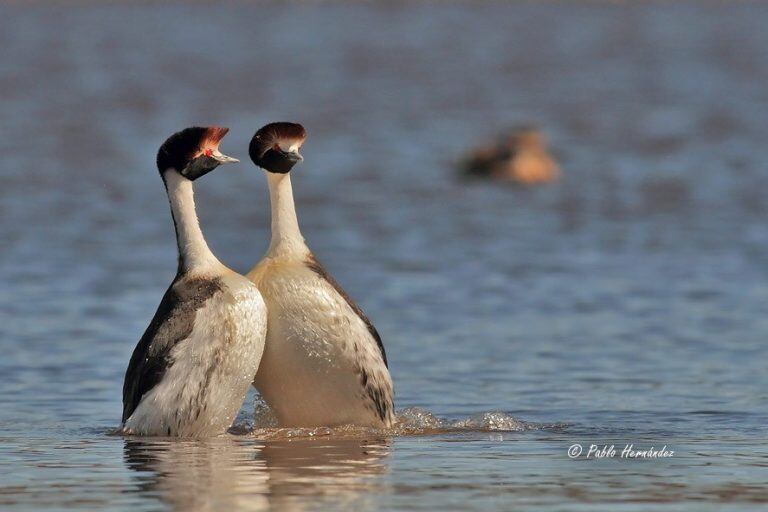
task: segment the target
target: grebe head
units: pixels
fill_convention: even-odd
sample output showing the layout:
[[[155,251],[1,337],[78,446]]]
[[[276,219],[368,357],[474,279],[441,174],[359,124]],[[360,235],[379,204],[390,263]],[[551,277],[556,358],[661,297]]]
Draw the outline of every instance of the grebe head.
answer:
[[[257,131],[249,144],[249,155],[253,162],[258,166],[272,173],[285,174],[289,172],[296,163],[304,159],[298,151],[306,138],[306,132],[303,126],[295,123],[278,122],[268,124]]]
[[[222,154],[219,150],[219,145],[222,139],[230,129],[216,126],[208,127],[193,127],[187,128],[170,136],[161,146],[157,155],[157,166],[162,176],[168,169],[173,169],[183,176],[192,181],[208,173],[223,163],[234,163],[240,160]]]

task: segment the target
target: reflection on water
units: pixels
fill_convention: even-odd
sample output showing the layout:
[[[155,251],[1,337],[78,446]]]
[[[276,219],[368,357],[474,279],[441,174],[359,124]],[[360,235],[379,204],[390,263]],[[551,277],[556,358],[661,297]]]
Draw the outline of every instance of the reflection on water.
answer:
[[[266,442],[262,454],[270,475],[269,488],[273,501],[279,503],[290,503],[301,510],[301,503],[312,503],[313,508],[326,499],[355,508],[370,501],[373,493],[380,492],[383,485],[381,478],[389,469],[382,459],[389,454],[390,440],[373,438],[368,440],[299,440]],[[313,497],[309,500],[298,500],[295,504],[293,498],[298,496]]]
[[[262,510],[275,505],[291,510],[315,509],[324,504],[359,510],[365,508],[372,495],[384,485],[378,477],[386,473],[387,467],[382,460],[389,454],[390,442],[385,439],[303,439],[261,442],[252,439],[222,437],[203,441],[157,440],[133,438],[125,439],[125,463],[132,470],[139,490],[147,497],[154,497],[175,510],[183,511],[220,510]]]
[[[323,503],[333,507],[358,510],[367,509],[374,503],[373,497],[387,490],[387,480],[382,478],[389,470],[386,459],[396,438],[404,436],[446,436],[458,434],[480,435],[484,432],[504,433],[532,430],[560,430],[566,425],[538,425],[525,423],[501,412],[490,412],[451,422],[418,407],[399,411],[397,426],[386,430],[355,427],[319,428],[257,428],[246,435],[221,437],[207,440],[152,439],[133,437],[125,438],[124,456],[126,465],[136,473],[137,488],[145,498],[157,498],[175,510],[260,510],[277,505],[292,510],[316,509]]]

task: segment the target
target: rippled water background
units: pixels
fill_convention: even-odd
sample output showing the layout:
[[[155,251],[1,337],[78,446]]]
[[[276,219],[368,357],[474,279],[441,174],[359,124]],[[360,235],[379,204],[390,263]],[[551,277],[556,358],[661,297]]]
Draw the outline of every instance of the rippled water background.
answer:
[[[481,509],[680,510],[761,509],[768,500],[768,347],[768,148],[768,4],[755,2],[542,2],[521,3],[172,3],[0,3],[0,354],[0,509],[230,509]],[[175,270],[175,247],[166,198],[153,164],[157,146],[170,133],[189,124],[219,123],[233,128],[221,147],[247,162],[247,142],[256,128],[271,120],[300,120],[310,133],[293,181],[304,233],[320,259],[374,319],[386,343],[400,408],[419,406],[451,421],[498,409],[525,422],[567,425],[521,432],[464,432],[420,436],[265,440],[249,434],[199,442],[138,441],[106,435],[119,422],[122,377],[127,360]],[[266,182],[249,163],[208,176],[196,187],[200,216],[211,247],[231,267],[246,272],[266,249],[269,227]],[[452,165],[465,149],[520,121],[535,121],[547,132],[565,174],[561,183],[532,190],[455,179]],[[673,448],[675,457],[661,460],[570,460],[565,452],[574,442]]]

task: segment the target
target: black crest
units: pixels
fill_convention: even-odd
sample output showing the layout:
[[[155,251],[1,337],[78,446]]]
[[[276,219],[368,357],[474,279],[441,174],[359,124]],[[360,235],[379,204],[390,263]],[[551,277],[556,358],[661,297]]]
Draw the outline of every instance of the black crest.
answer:
[[[189,178],[194,179],[215,168],[219,164],[204,154],[206,149],[216,149],[224,136],[230,130],[226,128],[213,126],[211,127],[193,127],[187,128],[170,136],[161,146],[157,155],[157,166],[161,174],[169,168],[175,169]],[[196,163],[195,167],[188,175],[183,172],[193,160],[202,157],[201,161]]]
[[[298,144],[300,146],[306,138],[306,131],[302,125],[296,123],[279,122],[268,124],[257,131],[249,144],[249,156],[256,165],[274,173],[288,173],[296,163],[303,158],[296,152],[288,152],[289,148]]]

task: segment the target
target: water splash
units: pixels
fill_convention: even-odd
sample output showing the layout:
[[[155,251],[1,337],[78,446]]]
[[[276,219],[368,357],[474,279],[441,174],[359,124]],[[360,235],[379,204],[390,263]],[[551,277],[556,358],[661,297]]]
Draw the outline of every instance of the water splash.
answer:
[[[256,393],[254,397],[254,413],[253,417],[254,421],[254,428],[278,428],[278,423],[277,418],[266,402],[261,396],[260,394]]]
[[[521,421],[500,411],[495,411],[478,414],[467,419],[458,421],[453,424],[453,427],[458,429],[492,431],[523,431],[539,428],[535,425]]]
[[[493,411],[476,414],[468,418],[452,421],[437,416],[428,410],[416,407],[405,408],[396,414],[396,423],[390,428],[380,429],[350,425],[335,427],[302,427],[278,428],[276,418],[265,402],[257,396],[255,401],[254,428],[247,434],[254,437],[273,440],[278,439],[331,437],[335,438],[364,437],[374,436],[379,437],[417,436],[476,432],[519,432],[533,430],[563,429],[566,424],[541,424],[526,422],[500,411]]]
[[[426,429],[438,429],[447,427],[448,423],[443,419],[439,418],[429,411],[418,407],[409,407],[396,413],[396,420],[397,426],[401,428]]]

